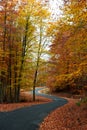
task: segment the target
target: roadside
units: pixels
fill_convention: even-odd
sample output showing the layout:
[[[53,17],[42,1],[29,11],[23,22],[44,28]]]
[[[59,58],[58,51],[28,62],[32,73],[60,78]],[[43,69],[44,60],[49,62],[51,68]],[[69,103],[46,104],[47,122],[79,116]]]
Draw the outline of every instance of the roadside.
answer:
[[[50,113],[56,109],[57,108],[62,106],[67,103],[67,100],[63,98],[60,98],[55,96],[44,94],[42,94],[42,95],[37,92],[41,89],[44,89],[42,88],[38,89],[37,87],[36,94],[36,95],[43,96],[46,98],[50,98],[51,100],[51,102],[47,103],[48,102],[44,103],[46,102],[42,103],[44,104],[34,105],[30,107],[22,107],[21,109],[17,109],[13,111],[9,112],[0,112],[0,130],[37,130],[39,129],[39,125],[41,124],[45,117],[47,117],[49,114]],[[23,98],[22,102],[24,100]]]
[[[32,100],[32,95],[28,93],[30,92],[25,91],[27,92],[22,91],[21,94],[20,99],[20,103],[12,103],[4,104],[0,104],[0,112],[6,112],[10,111],[24,107],[29,106],[40,104],[51,102],[52,100],[44,97],[36,96],[36,100],[34,103]]]
[[[80,97],[79,99],[78,96],[71,96],[70,94],[64,93],[58,93],[60,94],[55,94],[56,96],[61,97],[62,97],[68,100],[68,104],[65,104],[64,106],[57,109],[48,115],[48,117],[46,117],[40,126],[40,129],[38,130],[86,130],[87,128],[87,103],[82,103],[81,106],[78,102],[80,101]]]
[[[42,123],[41,122],[40,129],[38,130],[86,130],[87,128],[87,104],[82,103],[79,107],[79,103],[77,106],[76,103],[81,99],[76,97],[78,96],[76,96],[74,97],[69,94],[65,93],[58,93],[60,94],[55,94],[55,96],[62,97],[63,97],[68,100],[68,104],[66,104],[62,107],[60,107],[55,110],[46,117]],[[21,92],[21,103],[5,104],[0,104],[0,110],[1,112],[10,111],[21,108],[28,106],[30,106],[40,104],[51,102],[53,100],[44,97],[36,96],[36,100],[34,103],[32,100],[32,96],[27,92]]]

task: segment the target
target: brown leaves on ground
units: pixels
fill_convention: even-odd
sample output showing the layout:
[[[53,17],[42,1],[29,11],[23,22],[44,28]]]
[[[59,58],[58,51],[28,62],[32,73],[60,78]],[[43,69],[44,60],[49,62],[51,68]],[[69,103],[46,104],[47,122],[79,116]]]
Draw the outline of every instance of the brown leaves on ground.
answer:
[[[10,111],[21,108],[22,107],[30,106],[38,104],[47,103],[51,101],[53,100],[51,100],[43,97],[37,96],[36,95],[36,100],[34,103],[32,100],[32,96],[28,93],[30,92],[22,92],[20,97],[20,101],[22,102],[18,103],[12,103],[4,104],[0,104],[0,112],[5,112]]]
[[[49,115],[49,116],[45,118],[43,123],[40,125],[40,129],[38,130],[87,130],[87,104],[82,104],[84,105],[78,106],[76,104],[77,100],[75,99],[73,99],[67,98],[69,102],[69,103],[57,109],[50,114]],[[21,95],[21,101],[25,101],[20,103],[4,104],[0,104],[0,110],[1,112],[6,111],[11,111],[22,107],[34,105],[44,103],[46,103],[52,100],[45,98],[38,96],[40,97],[36,97],[36,101],[34,103],[32,100],[32,96],[28,94],[30,93],[24,92],[22,92]]]
[[[50,114],[49,115],[49,116],[45,118],[43,123],[40,125],[40,129],[38,130],[87,130],[87,104],[79,106],[76,105],[76,100],[74,99],[69,99],[69,103],[57,109]]]

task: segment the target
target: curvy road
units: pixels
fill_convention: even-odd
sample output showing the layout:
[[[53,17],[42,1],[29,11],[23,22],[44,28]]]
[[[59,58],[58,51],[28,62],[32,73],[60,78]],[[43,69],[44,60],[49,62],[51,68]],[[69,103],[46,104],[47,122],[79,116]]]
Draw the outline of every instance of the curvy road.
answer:
[[[51,112],[57,108],[62,106],[67,103],[67,100],[65,99],[50,95],[46,94],[42,94],[37,91],[41,90],[41,88],[37,88],[36,91],[36,95],[42,96],[52,99],[53,101],[48,103],[36,105],[28,107],[25,107],[18,109],[8,112],[0,112],[0,130],[38,130],[39,128],[40,123],[41,123],[46,116]]]

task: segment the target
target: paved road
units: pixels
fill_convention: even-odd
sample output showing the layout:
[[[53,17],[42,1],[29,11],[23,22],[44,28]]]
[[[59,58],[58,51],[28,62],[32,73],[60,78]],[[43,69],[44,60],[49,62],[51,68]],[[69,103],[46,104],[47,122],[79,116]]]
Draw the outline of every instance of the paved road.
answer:
[[[37,92],[39,89],[36,90],[37,95],[39,95],[47,97],[54,100],[53,101],[53,102],[48,103],[44,104],[36,105],[34,106],[21,108],[10,112],[0,112],[0,130],[38,130],[39,126],[39,125],[48,114],[52,111],[58,107],[59,107],[67,103],[67,100],[53,96],[45,94],[40,94]]]

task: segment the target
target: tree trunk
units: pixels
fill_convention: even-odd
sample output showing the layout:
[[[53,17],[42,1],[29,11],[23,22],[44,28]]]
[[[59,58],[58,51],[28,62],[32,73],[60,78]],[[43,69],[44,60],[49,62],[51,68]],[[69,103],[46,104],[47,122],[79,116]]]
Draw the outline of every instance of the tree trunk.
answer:
[[[22,56],[20,57],[22,57],[20,69],[19,75],[18,86],[18,91],[17,100],[19,100],[20,94],[20,87],[21,89],[20,84],[21,81],[23,68],[25,55],[26,51],[27,37],[28,30],[29,24],[28,25],[29,17],[27,17],[26,20],[25,30],[25,34],[23,38],[22,49]]]
[[[40,39],[38,48],[37,59],[36,68],[34,77],[33,86],[33,101],[35,101],[35,90],[37,79],[37,75],[39,67],[40,58],[41,54],[40,50],[41,48],[42,36],[42,26],[40,26]]]

